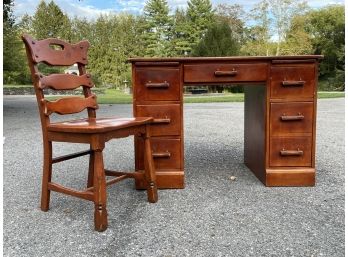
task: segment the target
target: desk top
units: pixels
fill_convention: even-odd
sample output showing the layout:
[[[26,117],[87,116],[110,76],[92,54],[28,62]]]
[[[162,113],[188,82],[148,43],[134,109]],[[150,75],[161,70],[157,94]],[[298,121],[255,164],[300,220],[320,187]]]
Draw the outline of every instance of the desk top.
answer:
[[[132,63],[137,62],[197,62],[220,61],[262,61],[285,60],[308,60],[319,61],[325,57],[322,55],[298,55],[294,56],[239,56],[217,57],[165,57],[161,58],[157,57],[136,57],[127,59]]]

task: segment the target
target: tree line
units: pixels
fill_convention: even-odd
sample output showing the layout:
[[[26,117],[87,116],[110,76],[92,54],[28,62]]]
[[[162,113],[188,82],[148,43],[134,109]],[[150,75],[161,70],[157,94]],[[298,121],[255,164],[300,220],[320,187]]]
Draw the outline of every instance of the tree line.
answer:
[[[3,20],[4,30],[4,84],[30,84],[30,78],[25,56],[24,46],[20,39],[21,33],[28,33],[38,39],[53,37],[61,38],[70,42],[75,42],[86,39],[90,42],[89,60],[88,69],[93,74],[98,86],[113,85],[119,85],[125,80],[130,81],[131,74],[127,59],[134,56],[145,57],[199,56],[276,55],[324,54],[325,58],[320,67],[320,79],[330,81],[326,86],[331,90],[344,90],[344,5],[329,5],[320,9],[310,9],[305,1],[297,0],[261,0],[251,10],[247,11],[239,4],[221,4],[213,8],[210,0],[188,0],[186,9],[170,10],[167,0],[147,0],[142,14],[138,15],[127,13],[122,13],[102,15],[93,19],[70,17],[53,1],[48,2],[40,1],[33,16],[26,14],[16,21],[13,15],[13,0],[4,0],[3,4],[4,10]]]

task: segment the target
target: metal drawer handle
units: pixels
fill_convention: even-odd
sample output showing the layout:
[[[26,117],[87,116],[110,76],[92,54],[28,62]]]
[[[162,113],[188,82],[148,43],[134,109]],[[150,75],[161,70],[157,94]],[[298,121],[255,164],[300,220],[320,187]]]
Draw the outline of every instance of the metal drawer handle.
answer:
[[[285,150],[284,148],[280,151],[280,155],[283,156],[301,156],[303,155],[303,151],[298,148],[297,150]]]
[[[171,121],[171,119],[167,117],[163,118],[161,118],[153,119],[153,123],[158,124],[163,124],[161,123],[169,124]]]
[[[218,70],[214,72],[214,74],[216,77],[227,76],[236,76],[238,72],[234,69],[231,71],[220,71]]]
[[[150,81],[144,85],[148,88],[169,88],[170,84],[166,81],[159,83],[153,83]]]
[[[171,153],[168,151],[164,151],[166,152],[153,152],[152,154],[153,158],[169,158],[171,157]]]
[[[304,86],[305,82],[306,81],[301,80],[297,81],[289,81],[285,80],[283,81],[282,82],[282,86],[287,87],[299,87]]]
[[[299,115],[286,115],[284,112],[283,115],[279,118],[283,121],[297,121],[302,120],[304,119],[304,115],[303,115],[300,113],[297,114]]]

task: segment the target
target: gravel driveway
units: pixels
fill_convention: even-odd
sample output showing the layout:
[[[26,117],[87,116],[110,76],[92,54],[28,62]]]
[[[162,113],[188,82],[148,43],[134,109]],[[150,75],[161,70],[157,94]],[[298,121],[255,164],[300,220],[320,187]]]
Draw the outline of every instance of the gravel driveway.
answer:
[[[317,169],[317,183],[316,187],[286,188],[267,188],[243,165],[243,103],[185,104],[185,154],[186,188],[182,190],[160,190],[158,204],[148,204],[145,191],[134,190],[133,180],[127,180],[110,187],[108,193],[109,228],[101,234],[93,231],[93,203],[52,192],[50,211],[46,213],[39,211],[41,180],[42,152],[41,129],[35,99],[31,97],[16,97],[4,98],[4,190],[4,256],[12,256],[144,256],[148,257],[195,256],[324,256],[335,257],[344,256],[344,98],[318,100],[317,139],[316,165]],[[86,182],[88,157],[87,156],[54,165],[53,181],[83,189]],[[134,158],[131,138],[108,142],[105,152],[105,163],[108,168],[130,170],[133,166]],[[114,115],[131,116],[132,105],[101,105],[98,116],[109,116]],[[54,156],[85,149],[86,145],[54,143]],[[236,176],[237,180],[231,181],[230,176]]]

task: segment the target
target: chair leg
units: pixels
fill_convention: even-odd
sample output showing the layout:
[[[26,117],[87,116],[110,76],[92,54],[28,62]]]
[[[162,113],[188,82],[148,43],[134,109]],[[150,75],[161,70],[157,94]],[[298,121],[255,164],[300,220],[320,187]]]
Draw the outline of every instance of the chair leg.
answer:
[[[104,169],[102,150],[99,149],[94,151],[94,188],[94,195],[95,211],[94,216],[95,230],[101,232],[107,229],[107,221],[106,198],[106,179]]]
[[[50,141],[45,141],[43,145],[44,145],[43,150],[44,150],[43,171],[42,183],[41,204],[41,210],[44,211],[48,211],[49,207],[50,197],[50,191],[48,188],[48,183],[51,182],[52,172],[52,142]]]
[[[156,180],[155,167],[152,154],[151,147],[149,132],[149,128],[147,126],[146,130],[146,134],[144,138],[145,144],[144,159],[145,173],[145,177],[147,185],[147,189],[148,201],[152,203],[154,203],[158,201],[158,196]]]
[[[94,169],[94,162],[95,154],[93,150],[91,149],[92,152],[90,153],[89,164],[88,178],[87,183],[87,188],[93,186]]]

